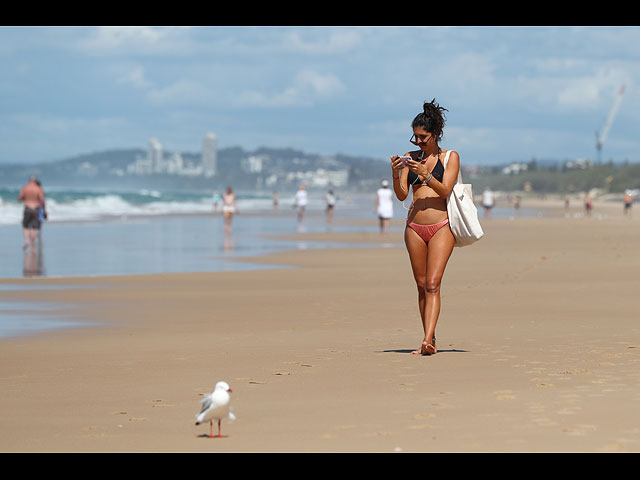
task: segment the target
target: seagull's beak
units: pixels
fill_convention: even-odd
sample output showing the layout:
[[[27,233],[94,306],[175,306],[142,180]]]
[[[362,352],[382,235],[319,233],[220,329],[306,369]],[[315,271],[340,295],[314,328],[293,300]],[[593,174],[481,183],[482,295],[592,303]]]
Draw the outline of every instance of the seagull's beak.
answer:
[[[230,389],[229,387],[228,392],[230,392],[231,394],[232,390],[231,387]]]

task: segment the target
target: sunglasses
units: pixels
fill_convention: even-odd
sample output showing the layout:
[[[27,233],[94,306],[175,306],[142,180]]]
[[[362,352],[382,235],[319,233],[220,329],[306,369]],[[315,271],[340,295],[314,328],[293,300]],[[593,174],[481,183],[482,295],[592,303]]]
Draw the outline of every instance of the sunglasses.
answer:
[[[417,145],[422,143],[426,143],[432,135],[431,134],[423,135],[419,135],[413,134],[411,138],[410,139],[410,143]]]

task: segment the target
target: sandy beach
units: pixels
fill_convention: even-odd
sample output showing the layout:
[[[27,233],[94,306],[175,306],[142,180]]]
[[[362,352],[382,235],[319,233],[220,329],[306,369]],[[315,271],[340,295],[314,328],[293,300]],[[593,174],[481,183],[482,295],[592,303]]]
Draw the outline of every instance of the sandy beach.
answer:
[[[62,314],[83,325],[0,341],[0,452],[640,452],[640,304],[638,300],[640,220],[624,218],[618,204],[602,216],[565,218],[560,207],[548,218],[483,219],[486,237],[473,246],[455,249],[442,284],[442,310],[437,332],[439,353],[433,356],[410,355],[422,339],[415,289],[401,232],[382,237],[376,232],[299,234],[288,237],[372,244],[368,247],[293,251],[249,259],[292,268],[230,272],[144,275],[109,277],[8,279],[0,283],[24,286],[45,285],[47,289],[21,288],[0,290],[0,301],[59,302]],[[222,423],[224,438],[206,439],[210,427],[194,425],[201,399],[220,379],[230,383],[236,421]]]

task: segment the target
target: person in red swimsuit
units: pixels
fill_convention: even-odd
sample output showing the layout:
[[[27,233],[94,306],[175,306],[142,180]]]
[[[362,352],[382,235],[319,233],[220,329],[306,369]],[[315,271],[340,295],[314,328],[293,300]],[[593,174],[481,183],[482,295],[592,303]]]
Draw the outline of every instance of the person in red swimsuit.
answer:
[[[455,239],[448,225],[447,199],[457,180],[460,162],[458,152],[440,149],[439,143],[442,138],[445,121],[444,108],[439,106],[434,100],[424,103],[422,112],[415,117],[412,123],[413,135],[409,141],[420,148],[419,150],[407,152],[402,158],[397,155],[391,157],[394,193],[400,201],[404,201],[412,190],[413,200],[408,213],[404,238],[418,292],[418,304],[425,336],[421,346],[411,353],[425,355],[437,354],[435,331],[440,312],[440,288],[445,268],[454,248]]]

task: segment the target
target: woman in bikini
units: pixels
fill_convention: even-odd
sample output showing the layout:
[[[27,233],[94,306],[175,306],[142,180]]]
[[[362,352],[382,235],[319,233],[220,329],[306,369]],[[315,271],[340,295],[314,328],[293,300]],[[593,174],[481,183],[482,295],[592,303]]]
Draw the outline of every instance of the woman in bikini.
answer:
[[[222,199],[223,205],[222,209],[224,218],[225,232],[231,232],[231,224],[233,216],[237,210],[236,198],[231,187],[228,187]]]
[[[404,237],[410,260],[412,270],[418,289],[418,303],[425,336],[421,346],[413,354],[429,355],[437,353],[435,331],[440,311],[440,287],[445,268],[454,248],[455,240],[448,224],[447,199],[457,180],[459,168],[459,156],[456,151],[440,149],[439,142],[442,137],[445,120],[444,109],[434,101],[423,104],[423,112],[417,115],[412,123],[413,135],[409,141],[420,148],[404,155],[404,159],[396,155],[391,158],[394,191],[399,201],[404,201],[412,188],[413,200],[409,209]]]

